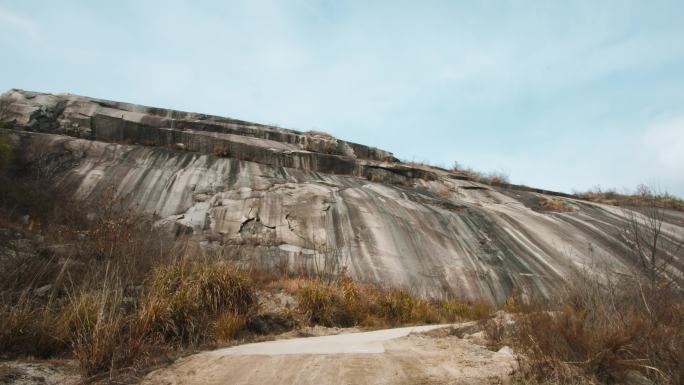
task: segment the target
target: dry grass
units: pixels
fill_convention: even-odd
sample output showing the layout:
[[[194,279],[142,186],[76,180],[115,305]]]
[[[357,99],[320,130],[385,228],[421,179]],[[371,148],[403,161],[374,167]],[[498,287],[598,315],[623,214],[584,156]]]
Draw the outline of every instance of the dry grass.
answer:
[[[332,135],[326,132],[317,130],[309,130],[304,133],[308,136],[322,138],[326,139],[335,140],[336,138]]]
[[[667,193],[661,193],[655,192],[645,186],[639,185],[634,193],[621,194],[614,190],[603,190],[598,187],[585,192],[577,192],[574,194],[577,198],[594,202],[617,206],[630,207],[641,207],[645,206],[649,207],[654,206],[663,209],[671,209],[680,211],[684,211],[684,200]]]
[[[559,199],[554,198],[548,199],[550,198],[540,198],[540,205],[544,210],[556,212],[573,212],[574,210],[570,205]]]
[[[212,261],[190,261],[183,257],[183,251],[171,248],[163,235],[151,227],[150,219],[134,213],[125,197],[117,196],[114,189],[103,191],[99,200],[92,205],[73,202],[54,188],[49,173],[35,171],[40,165],[17,158],[12,164],[1,169],[0,225],[11,230],[0,243],[0,353],[7,356],[25,355],[42,357],[71,356],[78,360],[83,374],[87,376],[145,362],[151,355],[181,347],[214,342],[214,330],[224,339],[236,333],[229,330],[244,327],[237,321],[231,327],[225,313],[231,312],[248,319],[256,309],[255,288],[249,277],[232,266]],[[39,225],[21,224],[18,220],[26,213]]]
[[[161,262],[148,271],[146,277],[131,289],[130,284],[134,280],[122,276],[127,270],[117,268],[113,260],[100,266],[103,271],[89,271],[96,279],[69,283],[63,294],[47,300],[31,294],[30,290],[15,303],[7,302],[0,307],[0,351],[4,354],[49,357],[69,355],[77,359],[84,377],[120,368],[144,364],[153,354],[196,346],[205,346],[231,341],[239,336],[250,334],[252,321],[258,316],[257,290],[269,290],[276,287],[293,293],[299,305],[295,310],[306,323],[328,326],[358,326],[370,328],[454,321],[489,317],[494,309],[485,303],[464,303],[456,301],[431,301],[415,297],[405,290],[384,290],[371,285],[361,284],[343,276],[328,283],[312,277],[286,277],[258,272],[245,272],[228,263],[212,260],[197,261],[180,258]]]
[[[160,266],[153,272],[148,292],[142,301],[138,318],[148,335],[160,339],[166,343],[183,345],[207,343],[214,336],[206,332],[217,318],[229,312],[245,317],[253,316],[257,304],[255,287],[246,274],[229,264],[208,262],[188,262],[182,261],[166,266]]]
[[[639,288],[632,279],[612,282],[585,277],[577,278],[556,304],[538,304],[518,309],[515,326],[509,331],[498,330],[493,327],[485,329],[492,340],[513,345],[524,357],[519,375],[521,381],[525,383],[550,383],[559,384],[582,383],[597,383],[604,384],[621,383],[628,377],[642,376],[657,384],[684,384],[684,366],[680,365],[684,357],[684,305],[681,295],[668,286],[662,286],[652,291]]]
[[[508,174],[503,171],[481,172],[468,167],[461,166],[458,162],[454,162],[451,171],[455,173],[460,174],[470,180],[482,183],[489,184],[506,184],[510,183],[510,179]]]
[[[61,315],[54,309],[33,304],[30,300],[23,298],[15,305],[4,304],[0,305],[0,351],[9,354],[17,353],[26,354],[37,357],[49,357],[63,352],[68,349],[67,334]]]
[[[137,293],[126,289],[118,275],[123,270],[108,268],[101,283],[86,282],[73,289],[63,298],[52,302],[27,295],[14,304],[6,303],[0,306],[0,351],[4,353],[47,357],[71,353],[79,362],[84,375],[90,375],[116,368],[128,366],[145,359],[150,349],[168,349],[212,343],[216,340],[227,340],[236,336],[256,310],[257,303],[254,285],[247,275],[232,266],[216,262],[196,262],[178,261],[155,268]]]
[[[217,341],[224,342],[232,340],[236,338],[242,330],[244,330],[247,323],[247,316],[233,311],[227,311],[218,317],[214,323],[214,336]]]
[[[77,360],[84,375],[91,375],[132,364],[142,352],[142,340],[132,335],[131,325],[121,295],[121,290],[103,285],[100,291],[93,293],[85,292],[79,294],[71,300],[69,312],[65,314],[70,318],[69,329],[73,355]]]
[[[299,303],[300,310],[306,317],[309,323],[327,326],[351,326],[376,327],[448,322],[470,319],[480,319],[488,317],[493,313],[493,307],[485,302],[433,301],[419,298],[404,290],[398,289],[382,289],[372,285],[357,283],[344,276],[335,281],[328,283],[313,279],[300,282],[295,292]]]

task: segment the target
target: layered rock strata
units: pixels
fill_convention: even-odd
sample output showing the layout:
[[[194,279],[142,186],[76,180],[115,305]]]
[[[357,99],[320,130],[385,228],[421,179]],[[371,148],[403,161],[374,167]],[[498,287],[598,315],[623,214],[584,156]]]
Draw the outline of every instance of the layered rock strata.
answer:
[[[513,290],[550,296],[575,268],[606,266],[609,271],[627,272],[638,266],[625,241],[626,216],[623,209],[579,200],[569,195],[501,183],[479,183],[465,174],[428,166],[402,163],[389,152],[337,139],[323,133],[306,133],[214,116],[161,109],[64,94],[58,95],[12,90],[0,97],[0,115],[6,129],[27,157],[45,157],[59,169],[55,183],[82,201],[94,200],[109,189],[137,210],[155,216],[157,225],[191,239],[206,250],[214,250],[239,261],[274,269],[283,268],[338,272],[343,268],[355,279],[408,288],[422,295],[434,297],[458,296],[503,302]],[[673,239],[684,236],[684,214],[668,211],[664,236]],[[561,212],[548,211],[541,203],[553,198],[566,209]],[[683,261],[676,259],[671,274],[681,278]]]

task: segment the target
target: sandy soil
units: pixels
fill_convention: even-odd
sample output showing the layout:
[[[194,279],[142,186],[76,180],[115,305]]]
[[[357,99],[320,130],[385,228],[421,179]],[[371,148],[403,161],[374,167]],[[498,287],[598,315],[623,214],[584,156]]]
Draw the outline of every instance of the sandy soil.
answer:
[[[32,360],[30,361],[0,361],[0,385],[8,384],[19,385],[69,385],[79,383],[81,378],[77,369],[75,362],[66,360]]]
[[[318,337],[289,339],[244,345],[202,353],[187,357],[166,368],[150,373],[142,383],[147,384],[198,384],[255,384],[310,384],[315,385],[344,384],[496,384],[505,382],[515,366],[515,358],[507,347],[495,353],[477,344],[477,333],[460,338],[461,333],[452,333],[447,325],[392,329]],[[443,332],[422,333],[441,327]]]

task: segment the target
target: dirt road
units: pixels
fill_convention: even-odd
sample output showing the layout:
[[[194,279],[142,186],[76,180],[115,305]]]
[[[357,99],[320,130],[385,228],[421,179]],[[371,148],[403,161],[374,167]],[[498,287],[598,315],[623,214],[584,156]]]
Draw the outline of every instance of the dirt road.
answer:
[[[452,330],[451,325],[430,325],[318,337],[289,339],[250,344],[200,353],[180,360],[170,367],[158,370],[147,376],[143,384],[203,384],[231,384],[250,385],[283,384],[320,385],[341,384],[497,384],[506,378],[515,365],[515,358],[507,348],[495,353],[475,343],[477,339]]]

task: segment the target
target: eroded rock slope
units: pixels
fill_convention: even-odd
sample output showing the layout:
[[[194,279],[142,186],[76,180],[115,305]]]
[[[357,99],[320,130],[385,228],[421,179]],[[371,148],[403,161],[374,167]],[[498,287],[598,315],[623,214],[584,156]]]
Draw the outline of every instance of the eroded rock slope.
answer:
[[[57,95],[11,90],[0,98],[0,114],[6,128],[27,157],[44,158],[58,169],[56,183],[82,200],[94,200],[110,188],[135,209],[156,216],[157,224],[179,235],[187,235],[201,248],[223,252],[225,256],[264,267],[337,271],[345,267],[350,275],[361,280],[408,287],[420,294],[437,297],[452,295],[503,301],[513,289],[550,295],[574,268],[604,265],[615,271],[625,271],[637,265],[625,245],[623,231],[626,221],[622,209],[579,200],[564,194],[499,183],[481,184],[458,172],[399,162],[390,152],[336,139],[324,133],[305,133],[226,118],[140,106],[66,94]],[[684,237],[684,215],[670,211],[664,230],[668,237]],[[560,203],[564,212],[547,211],[540,204],[550,198]],[[672,273],[681,277],[682,261],[677,259]]]

